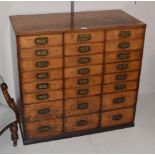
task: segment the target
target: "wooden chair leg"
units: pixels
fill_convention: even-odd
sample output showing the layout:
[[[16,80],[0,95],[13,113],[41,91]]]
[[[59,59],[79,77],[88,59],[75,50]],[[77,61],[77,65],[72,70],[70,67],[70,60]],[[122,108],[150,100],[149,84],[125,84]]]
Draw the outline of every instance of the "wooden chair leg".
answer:
[[[18,129],[17,122],[15,122],[11,125],[10,129],[11,133],[11,138],[13,142],[13,145],[16,146],[17,146],[17,141],[19,137],[18,136]]]

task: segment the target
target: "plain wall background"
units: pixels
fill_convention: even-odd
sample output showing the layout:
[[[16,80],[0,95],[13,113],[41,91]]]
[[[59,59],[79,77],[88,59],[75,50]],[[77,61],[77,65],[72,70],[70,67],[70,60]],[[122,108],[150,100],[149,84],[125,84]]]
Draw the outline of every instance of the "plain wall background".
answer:
[[[145,40],[144,53],[142,69],[140,85],[140,94],[155,93],[155,81],[154,83],[155,75],[155,68],[154,70],[155,62],[155,42],[154,44],[155,36],[155,22],[154,18],[155,2],[135,2],[130,2],[126,1],[116,2],[108,1],[110,2],[100,1],[91,2],[87,1],[76,1],[75,4],[75,11],[85,11],[102,10],[117,9],[121,9],[125,11],[146,23],[147,23],[147,28]],[[9,15],[24,14],[46,13],[59,12],[70,12],[70,2],[52,1],[54,2],[0,2],[0,48],[0,75],[2,75],[9,86],[10,91],[14,98],[14,91],[15,87],[14,86],[12,57],[10,33],[10,26]]]

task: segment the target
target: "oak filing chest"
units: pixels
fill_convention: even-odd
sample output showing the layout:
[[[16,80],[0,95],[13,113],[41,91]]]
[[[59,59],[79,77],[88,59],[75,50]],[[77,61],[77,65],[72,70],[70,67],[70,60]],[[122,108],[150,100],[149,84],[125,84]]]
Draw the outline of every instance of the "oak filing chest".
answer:
[[[15,33],[17,45],[17,52],[19,76],[20,90],[19,103],[18,103],[20,114],[20,124],[24,142],[25,144],[76,136],[133,126],[135,115],[138,90],[142,59],[145,32],[146,24],[140,21],[120,10],[111,10],[109,11],[81,12],[73,14],[68,13],[12,16],[10,17]]]

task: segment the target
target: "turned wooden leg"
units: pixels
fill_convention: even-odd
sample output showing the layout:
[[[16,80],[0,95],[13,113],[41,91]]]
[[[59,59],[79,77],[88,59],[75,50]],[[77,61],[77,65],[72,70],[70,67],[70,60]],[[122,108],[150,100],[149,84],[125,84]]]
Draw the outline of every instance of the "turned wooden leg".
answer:
[[[10,128],[11,134],[11,138],[13,142],[13,145],[16,146],[17,146],[18,134],[18,129],[17,122],[16,122],[12,124]]]

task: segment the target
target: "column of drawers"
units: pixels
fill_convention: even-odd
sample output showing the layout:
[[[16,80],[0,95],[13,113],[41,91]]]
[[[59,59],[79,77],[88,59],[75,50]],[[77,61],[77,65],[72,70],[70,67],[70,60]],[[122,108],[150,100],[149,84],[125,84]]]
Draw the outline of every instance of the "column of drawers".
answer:
[[[63,131],[63,88],[63,69],[62,71],[63,63],[63,34],[50,34],[48,35],[18,37],[19,49],[19,65],[21,80],[21,89],[23,100],[23,109],[24,129],[25,137],[28,139],[42,138],[47,137],[61,135]]]
[[[64,132],[68,133],[71,132],[84,130],[93,129],[99,127],[99,114],[101,102],[102,73],[103,69],[102,67],[103,62],[104,40],[104,31],[100,30],[94,31],[87,31],[83,30],[79,32],[64,33],[64,52],[65,56],[64,61],[64,67],[65,65],[64,73],[65,81],[64,79],[65,87],[64,93],[65,99],[65,111],[64,128]]]
[[[141,59],[143,44],[144,31],[145,31],[143,27],[138,27],[140,28],[130,29],[131,28],[116,30],[106,30],[105,53],[105,64],[103,92],[102,109],[102,113],[101,126],[105,128],[108,127],[115,126],[132,122],[134,115],[134,107],[136,103],[137,92],[139,75],[140,71]]]

